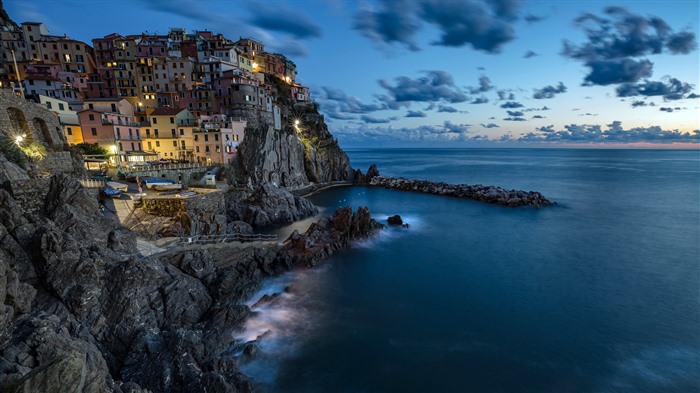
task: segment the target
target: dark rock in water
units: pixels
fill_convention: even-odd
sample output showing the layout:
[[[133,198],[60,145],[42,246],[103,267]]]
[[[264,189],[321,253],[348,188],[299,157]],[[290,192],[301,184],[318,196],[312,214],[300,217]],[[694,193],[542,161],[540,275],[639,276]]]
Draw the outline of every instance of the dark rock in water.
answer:
[[[367,174],[362,174],[360,169],[355,170],[354,184],[361,185],[365,185],[370,184],[371,180],[379,176],[379,171],[376,164],[371,164],[366,173]]]
[[[243,354],[249,357],[250,357],[254,356],[257,352],[258,351],[258,347],[256,341],[252,341],[245,344],[243,350]]]
[[[474,200],[514,207],[521,206],[528,206],[538,208],[541,206],[549,206],[556,205],[556,203],[548,200],[541,193],[532,191],[508,190],[498,187],[490,186],[461,184],[457,185],[423,180],[413,180],[401,178],[382,177],[378,176],[372,179],[369,184],[373,186],[380,186],[388,189],[392,189],[425,193],[438,195],[442,195]]]
[[[275,293],[271,295],[265,294],[255,303],[254,303],[252,307],[258,307],[268,303],[272,302],[277,299],[280,295],[280,293]]]
[[[233,190],[228,192],[226,196],[226,203],[227,213],[230,219],[245,222],[255,227],[260,227],[272,224],[287,224],[319,213],[318,209],[309,201],[301,197],[295,196],[284,189],[275,186],[269,183],[265,183],[253,190]]]
[[[376,165],[377,164],[371,164],[367,171],[367,172],[365,176],[367,183],[371,182],[372,179],[379,176],[379,171]]]
[[[332,218],[323,219],[311,225],[304,235],[295,230],[285,242],[282,248],[277,255],[276,262],[289,268],[296,267],[309,267],[317,265],[319,261],[328,257],[338,250],[346,247],[352,240],[369,237],[378,230],[385,227],[371,218],[369,210],[365,207],[358,208],[357,212],[353,213],[351,207],[347,206],[338,209],[332,214]]]
[[[389,225],[395,226],[399,226],[403,224],[403,221],[400,215],[396,215],[388,217],[387,222],[388,220]]]

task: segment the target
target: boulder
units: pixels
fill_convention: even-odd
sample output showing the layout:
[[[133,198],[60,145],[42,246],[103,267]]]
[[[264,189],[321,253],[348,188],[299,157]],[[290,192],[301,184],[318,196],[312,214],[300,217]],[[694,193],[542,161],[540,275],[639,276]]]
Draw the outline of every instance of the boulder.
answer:
[[[400,215],[395,215],[394,216],[390,216],[387,220],[389,225],[395,226],[399,226],[403,224],[403,221]]]

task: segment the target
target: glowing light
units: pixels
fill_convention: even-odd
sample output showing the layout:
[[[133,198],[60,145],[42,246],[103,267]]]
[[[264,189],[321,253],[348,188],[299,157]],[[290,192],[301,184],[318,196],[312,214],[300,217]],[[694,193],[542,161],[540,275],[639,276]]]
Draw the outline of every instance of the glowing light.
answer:
[[[117,147],[116,145],[112,145],[111,148],[114,153],[118,152],[117,151]]]
[[[258,67],[258,63],[254,62],[252,64],[253,69],[257,68]]]
[[[294,121],[294,125],[297,127],[298,127],[300,123],[300,119],[299,121],[298,119]]]
[[[15,143],[19,145],[24,140],[24,136],[22,135],[17,135],[15,138]]]

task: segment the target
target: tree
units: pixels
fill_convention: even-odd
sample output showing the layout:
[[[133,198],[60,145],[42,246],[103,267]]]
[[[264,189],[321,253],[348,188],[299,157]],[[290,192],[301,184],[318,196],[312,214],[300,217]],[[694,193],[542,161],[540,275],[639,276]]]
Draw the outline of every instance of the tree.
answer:
[[[78,149],[82,155],[101,155],[106,156],[109,154],[106,148],[100,146],[96,143],[93,144],[84,142],[79,144],[73,145]]]

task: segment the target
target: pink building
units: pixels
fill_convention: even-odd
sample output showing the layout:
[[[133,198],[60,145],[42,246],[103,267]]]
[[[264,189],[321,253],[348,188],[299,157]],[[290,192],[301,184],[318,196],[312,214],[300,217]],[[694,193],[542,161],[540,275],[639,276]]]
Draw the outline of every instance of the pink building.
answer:
[[[123,165],[130,161],[143,161],[142,145],[139,126],[131,116],[114,113],[103,113],[96,110],[89,109],[78,112],[78,116],[81,127],[83,131],[83,138],[85,143],[95,143],[104,148],[111,154],[110,161],[112,165]]]

